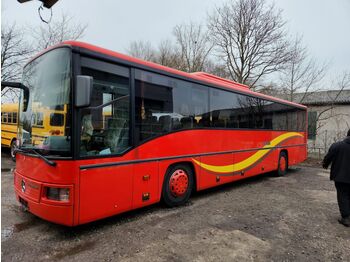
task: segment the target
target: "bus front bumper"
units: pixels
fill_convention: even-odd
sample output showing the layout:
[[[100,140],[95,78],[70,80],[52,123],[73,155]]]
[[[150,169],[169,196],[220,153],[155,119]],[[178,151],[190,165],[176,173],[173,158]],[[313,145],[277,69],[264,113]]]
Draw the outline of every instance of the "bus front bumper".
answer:
[[[43,219],[51,222],[68,226],[74,226],[73,213],[73,206],[72,201],[65,203],[61,203],[58,201],[50,201],[44,197],[44,188],[48,186],[52,186],[53,187],[57,186],[62,187],[62,185],[57,185],[44,183],[27,178],[14,171],[14,185],[16,197],[19,202],[25,210],[27,210],[31,213]],[[70,194],[73,194],[73,186],[68,186],[71,190]]]

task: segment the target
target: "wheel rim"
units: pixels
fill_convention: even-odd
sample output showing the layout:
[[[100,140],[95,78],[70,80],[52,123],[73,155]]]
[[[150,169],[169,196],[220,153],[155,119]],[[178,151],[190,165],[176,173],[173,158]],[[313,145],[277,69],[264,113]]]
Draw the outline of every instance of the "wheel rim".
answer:
[[[286,169],[286,161],[285,157],[281,157],[280,160],[280,169],[283,173]]]
[[[187,192],[189,184],[188,176],[186,172],[185,171],[181,169],[178,169],[174,171],[170,177],[169,183],[169,187],[170,191],[173,196],[178,197],[182,196]]]

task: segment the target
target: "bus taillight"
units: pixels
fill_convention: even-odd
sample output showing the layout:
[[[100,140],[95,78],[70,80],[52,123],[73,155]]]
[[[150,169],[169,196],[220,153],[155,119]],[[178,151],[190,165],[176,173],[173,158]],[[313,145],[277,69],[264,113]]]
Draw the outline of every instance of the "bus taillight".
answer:
[[[50,200],[61,201],[69,202],[69,188],[62,188],[46,187],[46,198]]]
[[[50,135],[60,135],[60,130],[50,130]]]

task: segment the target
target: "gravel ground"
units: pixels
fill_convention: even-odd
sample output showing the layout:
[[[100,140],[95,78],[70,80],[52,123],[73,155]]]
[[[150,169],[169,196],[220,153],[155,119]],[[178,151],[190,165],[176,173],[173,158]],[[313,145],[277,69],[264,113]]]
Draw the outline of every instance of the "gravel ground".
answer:
[[[278,178],[268,174],[197,193],[193,196],[188,204],[182,207],[170,209],[159,204],[74,228],[68,228],[49,223],[21,210],[14,198],[10,160],[3,155],[2,160],[2,212],[1,237],[2,247],[1,252],[3,261],[176,261],[350,261],[350,229],[338,224],[337,219],[339,215],[334,186],[328,179],[328,172],[312,166],[313,162],[295,167],[284,177]]]

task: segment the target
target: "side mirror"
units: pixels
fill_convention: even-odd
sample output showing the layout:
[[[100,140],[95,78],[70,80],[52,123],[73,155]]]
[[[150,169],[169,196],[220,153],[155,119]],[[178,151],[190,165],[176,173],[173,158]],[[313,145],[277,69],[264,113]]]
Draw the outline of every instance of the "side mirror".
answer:
[[[5,87],[18,88],[23,90],[23,111],[26,112],[27,110],[29,98],[29,88],[21,83],[19,82],[1,82],[1,89],[2,91]]]
[[[75,92],[75,106],[78,107],[86,107],[90,106],[91,100],[91,96],[93,84],[93,79],[91,76],[79,75],[76,77]]]

